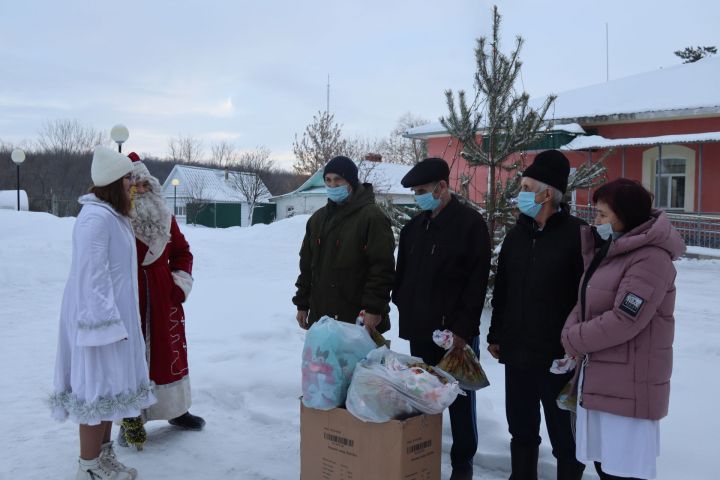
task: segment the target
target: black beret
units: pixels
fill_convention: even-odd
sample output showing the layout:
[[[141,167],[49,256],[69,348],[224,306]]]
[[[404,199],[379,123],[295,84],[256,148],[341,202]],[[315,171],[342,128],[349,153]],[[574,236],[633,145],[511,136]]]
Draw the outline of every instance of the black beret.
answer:
[[[521,176],[532,178],[551,186],[557,189],[564,194],[567,189],[568,178],[570,173],[570,164],[566,156],[558,150],[546,150],[537,155],[531,165],[524,170]]]
[[[403,187],[408,188],[435,182],[442,180],[449,181],[449,167],[446,161],[440,158],[431,157],[433,158],[427,158],[418,163],[402,178],[401,183]]]

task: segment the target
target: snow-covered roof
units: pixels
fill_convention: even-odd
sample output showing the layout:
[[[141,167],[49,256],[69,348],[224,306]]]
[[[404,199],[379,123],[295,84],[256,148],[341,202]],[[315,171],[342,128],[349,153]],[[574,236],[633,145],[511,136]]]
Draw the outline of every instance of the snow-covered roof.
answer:
[[[720,132],[708,132],[706,133],[670,135],[647,137],[608,139],[604,137],[595,135],[591,136],[580,136],[560,148],[562,150],[580,150],[601,148],[643,146],[666,144],[678,144],[720,142]]]
[[[255,173],[251,173],[182,165],[176,165],[168,176],[163,185],[164,196],[172,196],[174,192],[171,182],[174,177],[181,181],[177,188],[177,197],[200,199],[205,201],[226,203],[247,201],[246,197],[238,187],[238,183],[241,177],[256,177]],[[264,201],[270,198],[269,194],[258,199]]]
[[[434,122],[407,130],[404,136],[408,138],[428,138],[434,136],[443,136],[447,135],[447,131],[443,125],[439,122]],[[546,131],[551,132],[564,132],[576,134],[586,134],[585,130],[577,123],[570,123],[554,124]]]
[[[413,166],[398,164],[381,162],[361,161],[358,166],[359,171],[358,175],[361,182],[373,184],[373,189],[375,193],[396,195],[411,194],[410,190],[404,188],[401,184],[401,180]],[[276,197],[272,197],[272,199],[295,195],[326,195],[323,174],[324,168],[321,168],[299,187],[294,191]]]
[[[622,120],[657,119],[704,114],[720,114],[720,56],[703,59],[693,63],[683,64],[613,80],[560,93],[548,112],[547,118],[562,123],[570,122],[586,124],[599,123],[611,120]],[[446,130],[439,121],[408,130],[405,135],[410,138],[425,138],[437,135],[447,135]],[[544,96],[530,100],[531,106],[539,107],[545,99]]]
[[[712,110],[720,114],[720,57],[709,57],[696,62],[664,68],[560,93],[547,115],[557,119],[586,119],[594,117],[605,117],[631,115],[635,118],[655,118],[661,112],[665,112],[665,116],[673,116],[683,111]],[[543,99],[534,99],[531,103],[538,105]]]

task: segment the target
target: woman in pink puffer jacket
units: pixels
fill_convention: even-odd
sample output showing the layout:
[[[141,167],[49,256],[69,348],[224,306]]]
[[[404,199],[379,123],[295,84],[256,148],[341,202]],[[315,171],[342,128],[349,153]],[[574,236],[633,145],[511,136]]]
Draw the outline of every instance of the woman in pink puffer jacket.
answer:
[[[626,179],[618,179],[599,188],[592,197],[597,209],[596,226],[581,233],[586,272],[581,280],[578,303],[568,318],[562,333],[562,343],[567,353],[578,358],[579,367],[576,372],[578,395],[576,434],[576,456],[579,461],[594,462],[601,479],[632,478],[653,479],[656,473],[656,459],[659,454],[659,421],[668,411],[674,330],[675,278],[677,274],[672,261],[685,251],[685,243],[662,211],[652,210],[652,196],[639,183]]]

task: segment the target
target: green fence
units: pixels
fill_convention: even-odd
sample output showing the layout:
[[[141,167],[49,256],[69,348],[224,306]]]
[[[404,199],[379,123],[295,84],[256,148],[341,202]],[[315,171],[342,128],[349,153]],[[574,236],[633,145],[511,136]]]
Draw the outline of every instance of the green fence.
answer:
[[[238,203],[197,203],[188,203],[186,206],[187,217],[186,221],[188,224],[199,225],[215,228],[224,228],[242,225],[243,215],[248,215],[247,205],[243,208],[242,204]],[[259,223],[270,224],[275,218],[275,204],[259,204],[254,207],[252,222],[253,225]]]

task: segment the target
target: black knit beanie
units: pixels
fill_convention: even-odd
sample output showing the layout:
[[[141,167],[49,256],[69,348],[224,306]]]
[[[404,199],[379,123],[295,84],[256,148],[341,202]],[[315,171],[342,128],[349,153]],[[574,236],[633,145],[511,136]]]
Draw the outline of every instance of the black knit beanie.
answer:
[[[531,178],[551,186],[555,188],[564,194],[567,190],[567,186],[570,169],[569,161],[565,155],[557,150],[547,150],[538,154],[531,165],[524,170],[521,176]]]
[[[353,188],[357,187],[359,182],[358,175],[358,169],[354,162],[350,158],[343,156],[336,156],[329,161],[324,168],[323,177],[329,173],[334,173],[345,179]]]

